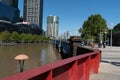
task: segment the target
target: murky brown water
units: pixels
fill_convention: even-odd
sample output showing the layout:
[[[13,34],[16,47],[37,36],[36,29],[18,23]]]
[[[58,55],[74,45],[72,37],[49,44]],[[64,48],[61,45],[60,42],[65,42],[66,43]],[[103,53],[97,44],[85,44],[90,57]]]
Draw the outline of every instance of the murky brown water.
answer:
[[[23,54],[25,54],[29,56],[30,58],[27,60],[25,60],[24,71],[27,70],[43,65],[45,65],[45,64],[53,62],[61,59],[60,55],[56,49],[54,48],[53,48],[52,44],[49,44],[45,43],[47,44],[41,43],[43,44],[19,44],[12,46],[0,46],[0,78],[4,77],[18,73],[19,73],[19,70],[18,61],[15,60],[14,57],[22,53]]]

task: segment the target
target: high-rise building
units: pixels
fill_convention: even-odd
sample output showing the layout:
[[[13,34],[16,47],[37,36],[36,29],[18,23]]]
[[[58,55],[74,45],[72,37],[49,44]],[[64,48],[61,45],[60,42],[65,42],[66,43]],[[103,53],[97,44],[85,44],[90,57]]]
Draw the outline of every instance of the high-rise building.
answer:
[[[29,22],[33,24],[35,24],[39,25],[39,26],[42,31],[42,25],[43,11],[43,0],[24,0],[24,13],[23,18],[24,16],[24,21]]]
[[[18,0],[0,0],[0,2],[5,3],[3,4],[9,5],[13,7],[18,8]]]
[[[19,12],[20,12],[18,8],[18,0],[0,0],[0,20],[5,20],[9,21],[13,23],[15,23],[19,21]]]
[[[52,37],[56,37],[58,34],[58,19],[60,19],[56,16],[51,16],[51,15],[47,17],[47,36]]]

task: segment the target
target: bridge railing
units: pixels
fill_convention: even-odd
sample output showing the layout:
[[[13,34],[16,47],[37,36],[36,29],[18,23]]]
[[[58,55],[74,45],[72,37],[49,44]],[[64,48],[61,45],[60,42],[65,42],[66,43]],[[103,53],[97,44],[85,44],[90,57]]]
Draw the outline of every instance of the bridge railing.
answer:
[[[92,52],[76,56],[62,60],[57,61],[53,63],[42,66],[39,67],[28,71],[25,71],[21,73],[16,74],[12,76],[11,76],[1,79],[0,80],[89,80],[89,78],[90,74],[94,74],[93,73],[97,74],[98,72],[99,65],[100,59],[100,51],[98,50],[94,50],[96,51]]]

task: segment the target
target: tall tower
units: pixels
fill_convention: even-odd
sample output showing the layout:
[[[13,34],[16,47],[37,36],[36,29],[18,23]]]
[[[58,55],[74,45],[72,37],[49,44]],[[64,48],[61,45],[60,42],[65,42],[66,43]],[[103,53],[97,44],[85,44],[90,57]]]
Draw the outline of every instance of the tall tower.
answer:
[[[0,0],[0,20],[4,20],[11,21],[9,22],[15,23],[19,21],[19,14],[20,12],[18,6],[18,0]]]
[[[23,16],[25,21],[30,22],[30,23],[39,25],[39,26],[42,31],[42,25],[43,11],[43,0],[24,0],[24,12]]]
[[[9,5],[13,7],[18,8],[18,0],[0,0],[0,2],[5,3],[3,4]]]
[[[51,16],[51,15],[47,17],[47,36],[54,37],[56,37],[58,34],[58,19],[60,19],[56,16]]]

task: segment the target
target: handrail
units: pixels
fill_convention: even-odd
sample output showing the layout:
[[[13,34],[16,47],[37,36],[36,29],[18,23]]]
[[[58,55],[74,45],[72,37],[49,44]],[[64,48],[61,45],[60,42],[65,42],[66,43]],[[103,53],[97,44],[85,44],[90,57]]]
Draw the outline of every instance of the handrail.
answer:
[[[94,50],[94,52],[92,52],[76,56],[62,60],[57,61],[53,63],[44,65],[45,66],[41,66],[37,68],[36,68],[16,74],[12,76],[8,76],[8,77],[0,79],[1,80],[89,80],[89,77],[91,73],[93,73],[97,74],[98,72],[99,65],[100,59],[100,51],[98,50]]]

